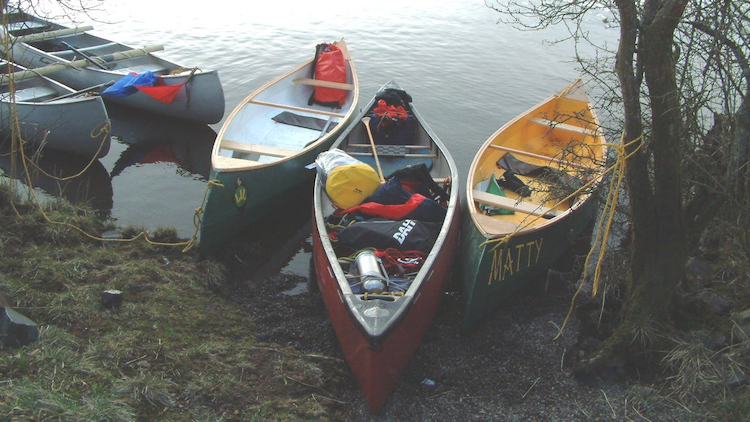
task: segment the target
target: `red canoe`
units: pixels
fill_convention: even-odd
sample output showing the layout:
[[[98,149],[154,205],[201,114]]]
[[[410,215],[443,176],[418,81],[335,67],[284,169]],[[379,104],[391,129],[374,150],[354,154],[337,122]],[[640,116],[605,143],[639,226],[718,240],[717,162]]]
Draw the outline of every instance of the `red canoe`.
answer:
[[[390,224],[400,225],[400,231],[393,237],[402,240],[401,234],[411,235],[423,227],[428,227],[426,241],[419,244],[420,254],[404,250],[412,247],[408,239],[400,244],[401,248],[392,248],[377,241],[377,245],[358,244],[342,230],[337,232],[325,223],[337,209],[328,194],[320,171],[315,183],[313,211],[313,257],[317,284],[346,359],[361,389],[370,411],[377,412],[383,407],[433,319],[452,274],[454,256],[458,239],[458,175],[456,165],[444,146],[410,103],[411,98],[394,83],[388,82],[332,146],[369,165],[388,180],[384,185],[394,186],[389,175],[407,166],[425,164],[436,190],[443,190],[434,200],[427,195],[411,197],[409,204],[415,198],[424,199],[422,206],[439,204],[444,214],[424,216],[415,211],[399,220],[389,219]],[[398,139],[400,145],[386,145],[377,132],[381,127],[371,123],[375,138],[373,143],[362,119],[369,116],[378,119],[371,111],[378,106],[377,99],[390,90],[405,94],[404,107],[410,117],[407,121],[408,145],[403,145],[404,138]],[[351,228],[365,227],[372,219],[353,224]],[[373,267],[382,278],[372,277],[373,263],[379,260],[381,264]],[[379,250],[375,255],[364,253],[369,247]],[[400,256],[403,266],[391,265]],[[331,241],[332,230],[336,239]]]

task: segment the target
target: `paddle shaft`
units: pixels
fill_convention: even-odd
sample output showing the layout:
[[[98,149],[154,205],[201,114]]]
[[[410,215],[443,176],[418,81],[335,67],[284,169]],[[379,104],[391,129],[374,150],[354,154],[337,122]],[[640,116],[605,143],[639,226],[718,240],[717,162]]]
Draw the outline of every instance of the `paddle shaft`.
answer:
[[[84,53],[79,50],[68,43],[63,41],[62,44],[64,45],[76,53],[81,55],[84,59],[88,60],[91,63],[103,70],[108,70],[105,66],[98,62],[92,59],[93,58]]]
[[[380,178],[381,182],[385,182],[377,151],[371,131],[369,125],[370,117],[365,117],[360,121],[365,125],[368,135],[369,140],[375,160]]]
[[[55,64],[30,70],[26,70],[9,74],[0,75],[0,84],[8,83],[11,77],[19,80],[41,76],[57,72],[68,69],[72,67],[77,68],[85,67],[90,64],[89,60],[84,59],[62,64]],[[151,45],[142,48],[113,53],[108,55],[92,57],[91,59],[103,63],[127,59],[146,55],[152,52],[159,51],[165,48],[161,45]]]
[[[43,103],[50,102],[58,100],[76,96],[90,91],[95,90],[113,85],[115,81],[111,81],[104,83],[93,86],[80,90],[79,90],[53,98],[46,100],[42,101]]]

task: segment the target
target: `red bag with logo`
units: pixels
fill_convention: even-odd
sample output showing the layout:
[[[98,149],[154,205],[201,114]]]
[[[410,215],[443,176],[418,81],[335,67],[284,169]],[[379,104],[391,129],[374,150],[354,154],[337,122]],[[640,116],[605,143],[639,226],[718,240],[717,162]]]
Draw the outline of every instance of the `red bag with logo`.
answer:
[[[317,45],[315,59],[313,63],[312,75],[313,79],[342,83],[347,83],[347,76],[346,65],[343,52],[339,47],[334,44],[321,43]],[[315,103],[329,107],[339,108],[345,103],[347,94],[345,90],[325,87],[315,87],[314,92],[309,101],[308,105]]]

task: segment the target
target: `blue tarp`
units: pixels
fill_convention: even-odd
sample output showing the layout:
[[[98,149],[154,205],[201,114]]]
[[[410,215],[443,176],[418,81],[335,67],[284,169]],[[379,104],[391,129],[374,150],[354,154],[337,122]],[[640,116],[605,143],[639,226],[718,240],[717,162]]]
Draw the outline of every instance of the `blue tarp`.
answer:
[[[125,76],[111,86],[104,90],[101,94],[105,94],[117,97],[126,97],[139,91],[135,86],[153,86],[159,78],[150,71],[147,72],[140,74],[131,73]]]

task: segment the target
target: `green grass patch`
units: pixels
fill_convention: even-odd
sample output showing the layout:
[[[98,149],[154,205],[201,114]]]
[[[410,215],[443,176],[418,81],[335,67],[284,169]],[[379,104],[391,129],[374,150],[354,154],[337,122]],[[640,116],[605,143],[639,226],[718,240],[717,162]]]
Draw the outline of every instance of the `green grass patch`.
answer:
[[[49,222],[47,218],[75,226],[95,236],[109,229],[89,211],[55,201],[44,206],[44,213],[25,202],[21,203],[0,183],[0,297],[10,307],[37,322],[41,334],[37,341],[20,349],[0,348],[0,420],[130,421],[326,420],[326,412],[310,393],[301,393],[300,385],[321,386],[323,370],[313,360],[284,347],[259,343],[254,336],[254,323],[238,306],[215,292],[226,287],[225,270],[219,263],[199,259],[195,250],[183,254],[182,247],[160,246],[145,241],[136,226],[125,229],[124,234],[135,241],[104,244],[69,226]],[[100,300],[101,292],[112,289],[123,291],[124,303],[116,309],[105,309]],[[174,230],[164,228],[149,235],[151,241],[178,242]]]

